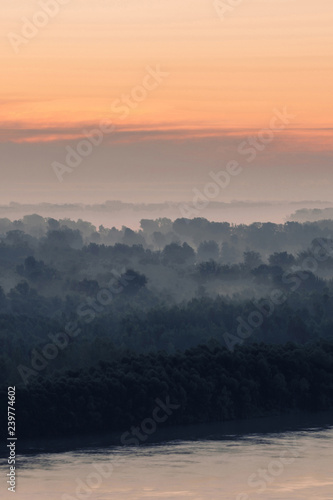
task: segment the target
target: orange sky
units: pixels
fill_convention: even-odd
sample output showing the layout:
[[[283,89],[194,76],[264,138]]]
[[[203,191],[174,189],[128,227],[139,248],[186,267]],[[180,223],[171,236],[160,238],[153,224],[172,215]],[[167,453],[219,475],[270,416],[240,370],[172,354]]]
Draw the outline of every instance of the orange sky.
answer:
[[[17,0],[6,7],[0,23],[2,33],[1,56],[4,68],[0,83],[2,102],[0,120],[5,123],[12,122],[31,127],[69,127],[87,123],[97,123],[104,118],[126,125],[183,125],[201,128],[257,128],[265,125],[275,107],[286,106],[298,116],[293,126],[299,128],[333,127],[332,101],[333,5],[332,0],[244,0],[220,19],[212,1],[197,0],[70,0],[67,5],[59,6],[59,12],[26,43],[17,43],[18,55],[14,51],[9,33],[21,34],[24,24],[22,17],[30,19],[41,9],[36,2]],[[143,82],[147,65],[155,67],[157,63],[170,76],[132,110],[125,121],[109,109],[112,102]]]
[[[104,119],[114,123],[118,131],[140,130],[140,134],[128,134],[118,140],[125,142],[168,140],[171,148],[175,141],[211,136],[236,137],[267,127],[275,109],[286,109],[295,116],[281,136],[285,141],[274,146],[280,151],[303,150],[331,153],[333,121],[332,105],[333,61],[333,0],[240,0],[238,6],[230,7],[222,19],[215,0],[16,0],[1,6],[0,27],[1,31],[0,54],[3,69],[0,82],[0,144],[59,142],[59,151],[63,150],[64,141],[74,140],[84,135],[82,131],[95,127]],[[119,111],[119,103],[147,80],[147,67],[157,67],[169,74],[122,115]],[[27,19],[44,24],[28,39],[25,32]],[[41,13],[41,4],[56,5],[53,18]],[[12,164],[12,168],[22,170],[22,166]],[[219,0],[226,5],[232,0]],[[112,105],[118,103],[118,112]]]

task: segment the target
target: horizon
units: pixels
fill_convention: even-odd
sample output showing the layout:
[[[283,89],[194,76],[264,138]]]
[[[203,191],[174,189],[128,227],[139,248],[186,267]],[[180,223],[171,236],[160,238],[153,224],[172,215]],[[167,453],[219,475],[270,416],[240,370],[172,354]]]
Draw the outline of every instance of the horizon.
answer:
[[[85,201],[91,204],[114,197],[128,203],[190,200],[194,189],[201,190],[211,181],[210,174],[227,170],[235,162],[240,171],[218,195],[218,201],[280,199],[291,201],[331,199],[332,173],[332,118],[328,104],[331,96],[333,35],[330,22],[333,6],[330,1],[322,1],[320,10],[309,0],[286,2],[256,0],[229,5],[217,0],[187,0],[180,4],[174,0],[108,2],[104,0],[88,1],[43,0],[33,5],[20,0],[8,6],[0,22],[3,37],[0,43],[0,55],[6,68],[0,87],[2,98],[0,117],[0,151],[3,175],[1,198],[6,204],[11,201],[63,203]]]
[[[265,201],[261,202],[241,201],[234,200],[228,203],[213,201],[199,206],[199,209],[194,208],[193,202],[178,203],[174,202],[162,202],[153,204],[125,203],[118,200],[109,200],[103,203],[93,204],[76,203],[66,204],[54,204],[46,202],[37,204],[22,204],[13,202],[7,205],[0,205],[0,219],[22,220],[24,216],[37,215],[45,218],[68,219],[75,221],[82,220],[89,222],[97,228],[101,225],[107,228],[115,227],[119,229],[126,227],[139,231],[141,219],[156,220],[162,218],[167,218],[173,221],[177,219],[188,219],[201,218],[213,222],[227,222],[233,225],[261,223],[268,223],[283,224],[289,221],[306,222],[311,222],[333,218],[333,203],[315,201],[291,202]]]

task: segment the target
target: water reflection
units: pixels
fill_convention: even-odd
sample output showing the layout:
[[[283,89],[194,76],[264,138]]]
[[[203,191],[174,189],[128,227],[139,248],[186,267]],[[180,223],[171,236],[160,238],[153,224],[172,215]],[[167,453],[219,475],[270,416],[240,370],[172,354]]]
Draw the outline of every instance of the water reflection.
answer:
[[[145,446],[126,448],[117,446],[93,447],[64,452],[21,455],[18,462],[18,478],[16,500],[65,500],[62,496],[67,493],[66,500],[122,500],[182,499],[209,500],[328,500],[333,498],[332,462],[333,427],[312,427],[307,429],[262,434],[257,432],[249,435],[218,435],[215,439],[211,432],[204,437],[193,440],[177,440],[155,443]],[[1,499],[14,498],[1,484]],[[2,477],[8,472],[5,460],[0,461]]]

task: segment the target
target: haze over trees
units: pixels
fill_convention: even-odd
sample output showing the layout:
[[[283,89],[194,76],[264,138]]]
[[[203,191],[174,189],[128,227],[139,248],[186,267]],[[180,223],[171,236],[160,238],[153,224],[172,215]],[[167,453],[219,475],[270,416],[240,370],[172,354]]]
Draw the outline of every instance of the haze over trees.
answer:
[[[99,422],[102,430],[129,424],[157,397],[171,395],[180,402],[182,409],[171,422],[182,423],[248,417],[276,411],[302,409],[329,409],[333,400],[332,356],[333,346],[333,220],[304,223],[234,225],[210,222],[202,218],[142,220],[140,230],[94,227],[90,222],[48,219],[35,214],[14,222],[0,218],[0,368],[2,385],[18,385],[25,422],[24,433],[33,434],[43,419],[54,420],[58,432],[87,432],[90,426]],[[45,412],[32,424],[40,400],[45,402]],[[201,409],[194,407],[195,394],[204,402]],[[89,409],[81,419],[84,405]],[[65,407],[69,404],[70,408],[70,418]],[[59,410],[63,418],[55,418]]]

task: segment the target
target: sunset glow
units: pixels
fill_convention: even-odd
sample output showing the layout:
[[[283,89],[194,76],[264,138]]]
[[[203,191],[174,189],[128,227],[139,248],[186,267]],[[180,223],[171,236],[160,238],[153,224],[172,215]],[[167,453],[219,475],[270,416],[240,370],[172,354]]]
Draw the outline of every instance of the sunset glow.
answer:
[[[275,109],[286,109],[294,117],[279,136],[279,142],[274,148],[291,151],[297,156],[300,151],[318,152],[318,163],[324,151],[331,153],[333,119],[331,102],[333,33],[332,29],[333,7],[331,0],[322,0],[316,3],[309,0],[243,0],[225,10],[223,1],[205,0],[69,0],[43,0],[36,2],[17,1],[6,6],[0,21],[2,36],[0,52],[4,69],[0,83],[1,102],[0,115],[1,128],[0,149],[14,143],[45,146],[58,144],[59,154],[43,149],[44,169],[38,177],[41,183],[49,183],[49,165],[63,150],[66,143],[86,136],[84,131],[96,128],[103,121],[114,124],[116,132],[103,143],[134,144],[138,142],[149,143],[141,162],[158,141],[167,141],[171,148],[181,141],[194,141],[215,137],[218,142],[245,137],[267,127]],[[146,75],[151,70],[167,75],[155,81]],[[208,158],[213,153],[205,146]]]
[[[333,6],[331,2],[289,1],[244,1],[223,19],[219,18],[212,2],[203,1],[181,2],[160,0],[153,2],[130,1],[116,2],[73,0],[66,5],[59,6],[59,14],[44,27],[27,44],[20,41],[14,44],[10,33],[20,34],[24,27],[23,16],[31,20],[40,9],[35,5],[21,0],[10,6],[1,21],[1,28],[7,39],[2,42],[1,54],[6,70],[2,75],[0,86],[1,96],[7,102],[1,106],[1,122],[29,122],[35,128],[56,124],[62,126],[74,126],[83,122],[97,122],[106,117],[119,122],[119,116],[110,109],[112,102],[141,83],[147,65],[159,65],[161,69],[169,73],[169,77],[131,113],[128,122],[132,124],[163,126],[163,122],[174,125],[189,124],[194,127],[255,128],[264,125],[273,107],[284,104],[298,114],[296,127],[332,127],[331,99],[333,34],[332,27]],[[15,58],[14,47],[19,51]]]

